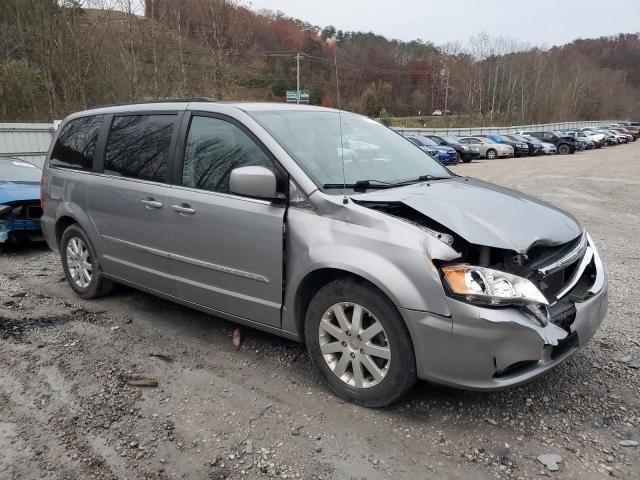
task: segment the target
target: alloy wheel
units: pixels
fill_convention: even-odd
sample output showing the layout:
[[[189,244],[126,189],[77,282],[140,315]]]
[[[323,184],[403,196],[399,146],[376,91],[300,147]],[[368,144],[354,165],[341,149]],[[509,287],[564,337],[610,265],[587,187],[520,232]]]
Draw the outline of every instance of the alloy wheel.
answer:
[[[327,366],[341,381],[355,388],[369,388],[374,387],[383,381],[388,373],[391,361],[391,349],[385,329],[376,317],[361,305],[349,302],[342,302],[333,305],[323,314],[318,330],[320,349]]]
[[[77,286],[84,289],[90,285],[92,278],[92,265],[89,251],[83,240],[78,237],[72,237],[67,244],[66,255],[66,259],[69,272],[72,279]]]

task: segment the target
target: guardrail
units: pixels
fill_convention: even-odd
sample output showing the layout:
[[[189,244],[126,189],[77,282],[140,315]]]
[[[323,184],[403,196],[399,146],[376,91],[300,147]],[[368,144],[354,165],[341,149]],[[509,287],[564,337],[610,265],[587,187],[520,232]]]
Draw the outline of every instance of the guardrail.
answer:
[[[548,131],[570,129],[577,129],[589,127],[596,127],[619,122],[619,120],[601,120],[599,121],[565,122],[555,123],[513,126],[501,127],[485,127],[459,128],[455,127],[447,128],[419,128],[393,127],[395,130],[404,135],[425,135],[429,134],[436,135],[440,134],[447,135],[466,136],[496,134],[507,134],[522,131]]]

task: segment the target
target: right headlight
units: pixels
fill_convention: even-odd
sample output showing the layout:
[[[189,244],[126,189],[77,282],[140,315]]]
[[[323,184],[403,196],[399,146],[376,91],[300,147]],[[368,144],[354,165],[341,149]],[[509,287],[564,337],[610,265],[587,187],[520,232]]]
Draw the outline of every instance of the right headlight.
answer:
[[[526,307],[544,327],[549,321],[548,301],[539,289],[528,279],[497,270],[466,264],[458,264],[441,267],[444,280],[454,295],[469,303],[491,306],[515,305]]]
[[[466,146],[462,146],[462,150],[464,151],[468,151],[469,149],[470,148]]]

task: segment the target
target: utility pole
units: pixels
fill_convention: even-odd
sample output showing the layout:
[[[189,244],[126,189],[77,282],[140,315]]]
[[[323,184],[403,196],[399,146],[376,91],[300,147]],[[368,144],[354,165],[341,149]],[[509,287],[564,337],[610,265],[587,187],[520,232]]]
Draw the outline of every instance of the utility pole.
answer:
[[[300,102],[300,61],[302,57],[300,53],[298,52],[295,58],[296,58],[297,62],[297,96],[296,103],[299,104]]]
[[[443,112],[446,117],[447,114],[448,103],[449,85],[449,71],[447,67],[446,72],[446,80],[445,93],[444,112]]]

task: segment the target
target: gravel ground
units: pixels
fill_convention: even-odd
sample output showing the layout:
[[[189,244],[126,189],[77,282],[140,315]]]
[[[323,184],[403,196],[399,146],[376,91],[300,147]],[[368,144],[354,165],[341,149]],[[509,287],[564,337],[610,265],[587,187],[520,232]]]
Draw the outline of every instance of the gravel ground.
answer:
[[[0,478],[193,479],[298,478],[321,479],[531,478],[543,475],[565,479],[605,478],[640,478],[640,335],[639,311],[640,257],[640,141],[635,144],[562,157],[482,161],[455,167],[456,172],[506,185],[539,196],[574,213],[587,226],[607,266],[610,280],[610,310],[604,323],[589,345],[546,376],[522,387],[495,393],[466,392],[420,383],[408,397],[388,410],[370,410],[348,404],[331,395],[311,369],[303,346],[244,327],[241,349],[236,350],[231,343],[233,324],[124,288],[103,300],[87,302],[76,297],[64,281],[58,257],[41,245],[16,248],[0,253]],[[159,385],[144,388],[129,383],[154,378]]]

